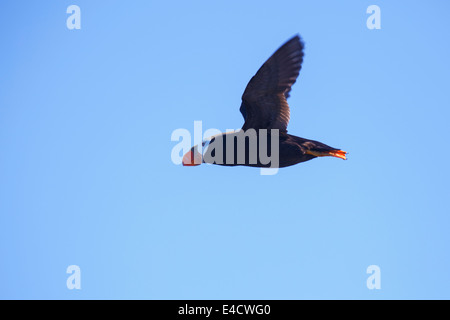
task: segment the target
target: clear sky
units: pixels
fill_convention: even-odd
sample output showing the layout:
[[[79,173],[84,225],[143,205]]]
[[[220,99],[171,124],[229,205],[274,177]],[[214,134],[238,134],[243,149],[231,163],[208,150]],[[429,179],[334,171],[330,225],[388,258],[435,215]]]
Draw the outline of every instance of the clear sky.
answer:
[[[0,7],[0,222],[0,298],[83,299],[367,299],[450,298],[449,136],[450,8],[449,1],[259,1],[70,1],[3,1]],[[192,131],[195,121],[202,121],[203,129],[214,128],[221,130],[241,128],[240,98],[249,79],[278,47],[298,32],[306,44],[303,68],[289,100],[291,111],[289,133],[316,140],[349,152],[348,160],[321,158],[280,170],[275,176],[261,176],[257,168],[212,166],[184,167],[171,163],[172,132],[180,127]],[[366,7],[374,4],[381,8],[381,30],[368,30]],[[81,29],[68,30],[66,7],[74,4],[81,8]],[[68,265],[79,265],[81,272],[81,290],[66,288]],[[366,269],[373,264],[381,269],[381,289],[368,290]]]

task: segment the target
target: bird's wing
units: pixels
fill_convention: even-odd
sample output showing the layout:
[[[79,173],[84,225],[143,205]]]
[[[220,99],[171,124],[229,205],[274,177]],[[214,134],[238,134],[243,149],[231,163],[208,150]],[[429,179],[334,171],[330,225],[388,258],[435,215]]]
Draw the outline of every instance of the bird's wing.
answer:
[[[257,129],[278,129],[283,132],[287,132],[287,127],[290,117],[290,113],[289,106],[286,99],[289,97],[289,93],[299,74],[303,60],[303,43],[298,35],[296,35],[279,48],[262,66],[252,78],[249,82],[242,97],[242,102],[240,110],[245,120],[242,130],[246,130],[250,128]]]

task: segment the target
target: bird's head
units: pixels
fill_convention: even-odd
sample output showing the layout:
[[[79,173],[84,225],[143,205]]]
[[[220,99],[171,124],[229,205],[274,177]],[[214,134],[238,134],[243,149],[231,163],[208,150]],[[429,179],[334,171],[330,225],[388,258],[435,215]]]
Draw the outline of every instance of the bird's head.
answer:
[[[191,150],[186,153],[183,157],[182,162],[183,166],[196,166],[201,164],[203,159],[202,155],[198,150],[198,145],[197,145],[193,147],[192,146]]]
[[[213,136],[212,136],[202,141],[201,147],[201,151],[199,151],[199,145],[196,145],[189,150],[183,157],[182,162],[183,166],[196,166],[201,164],[204,163],[203,157],[207,151],[209,146],[215,141],[215,137],[219,136],[221,134]]]

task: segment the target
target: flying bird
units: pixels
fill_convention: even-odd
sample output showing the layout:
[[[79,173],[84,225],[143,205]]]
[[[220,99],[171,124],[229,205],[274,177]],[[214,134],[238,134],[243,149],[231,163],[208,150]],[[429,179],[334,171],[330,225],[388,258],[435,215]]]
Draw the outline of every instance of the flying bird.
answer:
[[[301,69],[304,55],[304,45],[299,35],[296,35],[280,47],[261,67],[249,82],[243,94],[240,109],[245,121],[241,130],[237,132],[223,133],[212,137],[202,142],[202,146],[195,145],[184,156],[182,162],[184,166],[194,166],[203,163],[208,163],[228,166],[275,167],[280,168],[293,165],[319,157],[328,156],[339,158],[346,160],[347,152],[320,142],[295,136],[287,133],[287,128],[290,118],[290,110],[287,100],[290,95],[291,87],[295,83]]]

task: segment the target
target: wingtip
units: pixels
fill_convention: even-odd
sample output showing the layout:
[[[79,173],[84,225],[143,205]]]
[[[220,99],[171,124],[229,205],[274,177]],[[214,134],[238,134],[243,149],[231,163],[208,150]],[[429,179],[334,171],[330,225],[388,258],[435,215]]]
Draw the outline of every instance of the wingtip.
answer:
[[[290,42],[296,40],[297,40],[301,41],[301,37],[299,33],[297,33],[294,35],[285,42]]]
[[[291,40],[296,39],[297,39],[301,42],[302,42],[302,38],[299,33],[296,33],[291,39]]]
[[[300,44],[301,48],[304,48],[304,42],[302,38],[299,33],[298,33],[293,36],[287,41],[286,42],[285,44],[296,42]]]

